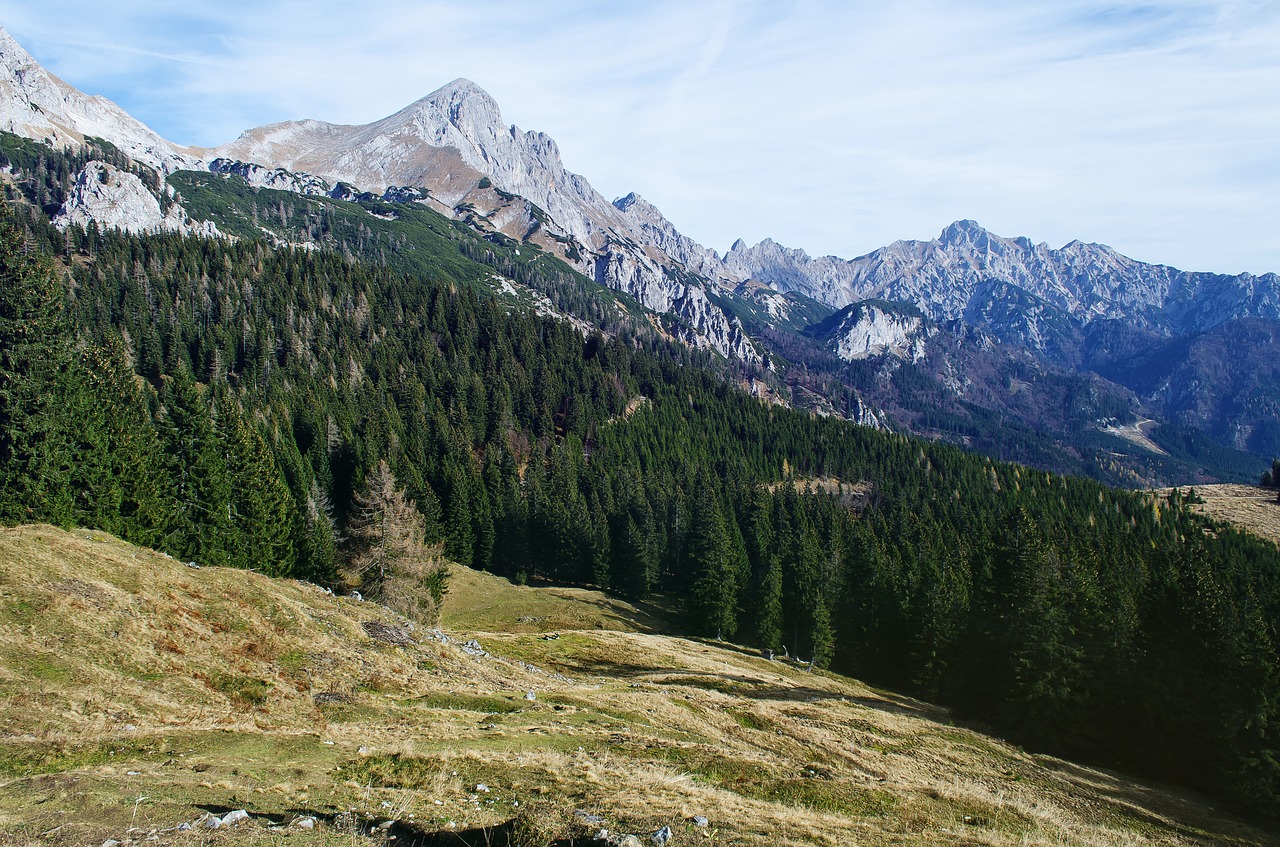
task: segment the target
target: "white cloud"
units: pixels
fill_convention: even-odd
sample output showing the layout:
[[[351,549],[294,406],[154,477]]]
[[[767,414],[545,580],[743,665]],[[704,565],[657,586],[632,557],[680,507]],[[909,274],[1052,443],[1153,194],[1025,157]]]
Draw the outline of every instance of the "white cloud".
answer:
[[[260,123],[303,117],[362,123],[389,114],[460,75],[476,80],[496,97],[508,121],[556,137],[567,163],[609,197],[637,189],[693,237],[722,250],[738,235],[752,241],[767,237],[814,252],[853,256],[898,238],[930,238],[954,218],[972,217],[996,232],[1060,244],[1075,238],[1105,242],[1141,259],[1222,272],[1280,270],[1280,215],[1274,203],[1280,181],[1280,6],[1253,2],[865,3],[833,0],[601,3],[573,0],[395,3],[192,2],[176,8],[161,2],[22,4],[0,0],[0,22],[53,71],[87,91],[106,94],[174,141],[214,145]]]

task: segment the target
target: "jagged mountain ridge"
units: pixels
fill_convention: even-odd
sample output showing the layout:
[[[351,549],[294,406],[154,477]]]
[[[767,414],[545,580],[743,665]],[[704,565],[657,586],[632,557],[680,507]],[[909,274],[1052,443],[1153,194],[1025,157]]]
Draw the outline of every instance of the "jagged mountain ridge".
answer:
[[[723,259],[734,274],[751,276],[783,291],[797,291],[836,308],[873,298],[912,303],[936,321],[970,317],[982,310],[981,297],[995,283],[1015,286],[1083,325],[1099,319],[1122,318],[1167,335],[1208,329],[1229,320],[1249,317],[1280,318],[1280,277],[1273,273],[1260,276],[1195,273],[1136,261],[1107,246],[1074,241],[1057,250],[1024,237],[1006,238],[990,233],[972,220],[954,222],[932,241],[899,241],[858,258],[818,257],[766,240],[750,248],[738,240]]]

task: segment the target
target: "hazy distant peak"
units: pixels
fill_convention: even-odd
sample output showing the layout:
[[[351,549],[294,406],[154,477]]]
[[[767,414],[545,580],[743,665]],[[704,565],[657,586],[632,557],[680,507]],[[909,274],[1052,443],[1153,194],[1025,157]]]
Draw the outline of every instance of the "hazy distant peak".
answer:
[[[940,235],[939,241],[945,245],[972,243],[991,238],[991,234],[975,221],[968,219],[963,219],[954,222],[946,227]]]

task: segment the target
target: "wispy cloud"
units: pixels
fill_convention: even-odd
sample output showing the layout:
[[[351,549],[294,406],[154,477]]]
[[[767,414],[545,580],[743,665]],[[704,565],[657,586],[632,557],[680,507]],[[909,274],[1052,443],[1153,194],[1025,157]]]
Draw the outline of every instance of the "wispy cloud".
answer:
[[[751,241],[767,237],[814,252],[852,256],[898,238],[931,236],[956,217],[972,217],[996,231],[1060,244],[1074,238],[1107,242],[1136,257],[1198,269],[1279,271],[1280,119],[1280,5],[1273,2],[1169,0],[1153,2],[869,2],[732,0],[603,4],[581,0],[465,2],[190,2],[177,7],[161,0],[35,4],[0,0],[0,21],[47,66],[74,85],[116,100],[166,136],[183,143],[217,144],[256,124],[301,117],[356,123],[381,118],[459,75],[471,78],[494,94],[509,122],[545,131],[560,143],[566,164],[611,197],[635,189],[659,206],[683,231],[721,250],[739,235]]]

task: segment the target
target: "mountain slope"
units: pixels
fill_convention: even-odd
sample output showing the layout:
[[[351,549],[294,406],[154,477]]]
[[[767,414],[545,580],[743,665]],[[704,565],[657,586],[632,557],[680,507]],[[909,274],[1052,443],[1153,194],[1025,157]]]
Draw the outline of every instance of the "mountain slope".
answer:
[[[137,161],[165,172],[197,166],[198,159],[191,151],[168,142],[106,98],[87,96],[41,67],[4,29],[0,27],[0,129],[31,138],[51,141],[54,147],[78,146],[88,137],[105,138]]]
[[[739,323],[709,300],[701,282],[677,272],[682,265],[653,244],[627,214],[596,192],[584,178],[565,169],[556,143],[549,136],[504,125],[496,101],[476,84],[459,78],[389,117],[363,126],[335,125],[313,120],[289,122],[248,130],[235,142],[204,152],[206,158],[247,162],[317,175],[329,181],[350,183],[361,190],[381,192],[392,186],[423,187],[441,208],[464,214],[477,204],[486,216],[493,211],[495,199],[486,182],[503,193],[518,195],[537,207],[529,212],[548,230],[540,240],[599,283],[629,294],[654,311],[675,313],[695,329],[696,342],[745,361],[760,360]],[[532,236],[529,214],[508,221],[501,231],[523,240]]]
[[[0,758],[0,838],[12,843],[102,844],[106,838],[165,844],[215,837],[220,844],[374,845],[393,833],[397,844],[542,844],[570,836],[586,840],[599,829],[644,836],[668,824],[677,840],[754,845],[980,843],[990,845],[1262,845],[1270,835],[1209,809],[1198,797],[1022,751],[951,721],[943,709],[783,661],[767,661],[733,647],[617,628],[549,631],[514,618],[521,606],[543,612],[542,591],[464,572],[459,590],[481,591],[500,632],[421,633],[375,604],[330,596],[313,586],[218,568],[196,568],[98,533],[22,526],[0,530],[0,725],[5,743]],[[557,607],[586,625],[614,626],[606,609],[627,610],[604,597],[585,592]],[[250,820],[204,835],[173,830],[211,810],[247,809]],[[462,595],[449,604],[475,608],[475,598]],[[709,819],[706,832],[688,821],[695,814]],[[602,819],[589,826],[575,808]],[[311,830],[291,822],[314,816]]]

